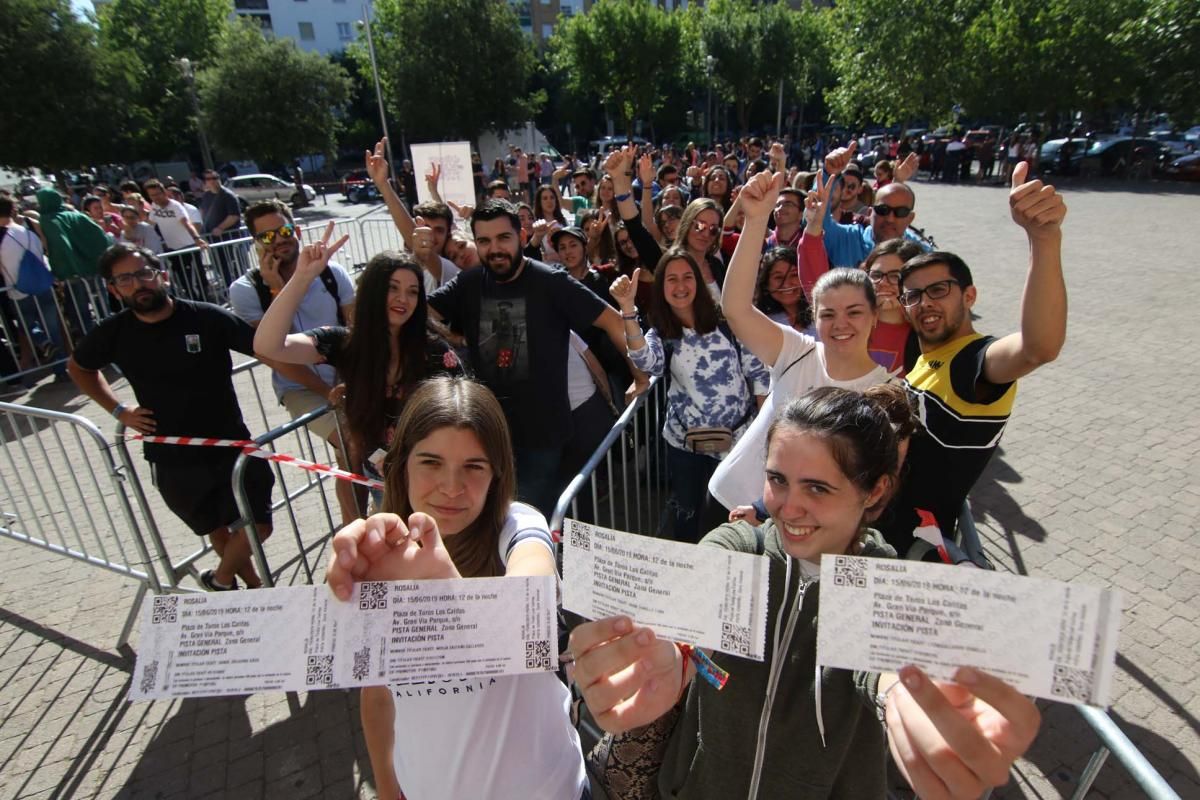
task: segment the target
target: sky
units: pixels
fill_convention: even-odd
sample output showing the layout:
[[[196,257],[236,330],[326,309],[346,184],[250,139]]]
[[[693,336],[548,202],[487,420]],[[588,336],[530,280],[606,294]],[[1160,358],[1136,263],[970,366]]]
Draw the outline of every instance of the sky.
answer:
[[[91,0],[71,0],[71,4],[76,13],[83,18],[85,11],[90,11],[94,10],[93,4]]]

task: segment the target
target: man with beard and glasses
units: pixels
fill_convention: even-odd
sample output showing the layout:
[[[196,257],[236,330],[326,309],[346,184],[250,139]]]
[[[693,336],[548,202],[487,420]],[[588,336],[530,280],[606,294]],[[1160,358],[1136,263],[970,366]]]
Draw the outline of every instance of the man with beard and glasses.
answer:
[[[477,377],[498,397],[509,421],[515,452],[519,496],[550,516],[560,488],[558,472],[565,445],[571,440],[572,428],[567,381],[567,361],[571,330],[584,337],[590,327],[602,328],[619,353],[626,351],[622,318],[609,305],[565,271],[525,257],[521,251],[520,220],[514,205],[502,200],[489,200],[473,212],[471,225],[483,269],[464,271],[429,297],[430,315],[445,321],[454,332],[465,336]],[[646,376],[628,364],[636,382],[628,388],[627,398],[645,389]]]
[[[253,327],[257,327],[273,297],[280,292],[294,273],[300,252],[300,235],[288,205],[273,199],[252,204],[245,210],[245,224],[254,241],[259,267],[236,279],[229,287],[230,304],[234,313]],[[351,320],[355,295],[354,286],[345,269],[340,264],[330,263],[319,279],[312,281],[294,317],[291,332],[299,333],[327,326],[347,326]],[[271,361],[259,357],[272,371],[272,386],[278,402],[286,408],[290,417],[295,419],[330,402],[330,392],[337,383],[335,369],[328,365],[309,366]],[[327,414],[308,424],[309,431],[332,444],[342,467],[349,463],[342,452],[334,414]],[[353,485],[337,480],[335,489],[344,523],[348,523],[359,516]]]
[[[112,246],[101,258],[98,266],[112,296],[126,307],[103,321],[78,344],[68,364],[68,372],[81,390],[127,427],[144,434],[242,440],[250,439],[233,386],[231,349],[252,357],[254,329],[227,310],[212,304],[172,298],[167,289],[168,278],[158,257],[147,250],[123,243]],[[244,530],[231,531],[228,526],[240,517],[231,486],[232,467],[241,450],[227,447],[196,447],[145,443],[144,456],[151,464],[155,483],[168,507],[198,536],[208,536],[220,560],[218,567],[201,572],[200,583],[210,591],[238,589],[238,576],[251,589],[262,585],[252,563],[249,543]],[[260,541],[271,534],[271,494],[274,478],[266,462],[251,458],[244,479]],[[136,404],[120,403],[101,371],[112,363],[118,366],[134,391]]]
[[[1061,260],[1062,224],[1067,208],[1054,187],[1037,180],[1026,182],[1027,163],[1014,169],[1009,200],[1012,219],[1026,232],[1030,249],[1029,266],[1021,301],[1020,330],[997,339],[975,332],[970,315],[977,297],[970,270],[960,257],[948,252],[930,252],[908,260],[900,271],[899,300],[918,338],[921,353],[906,377],[910,399],[926,432],[912,439],[900,490],[876,526],[900,554],[910,553],[916,528],[934,524],[945,536],[952,536],[964,500],[994,452],[1007,425],[1016,393],[1016,381],[1057,358],[1066,337],[1067,299]]]

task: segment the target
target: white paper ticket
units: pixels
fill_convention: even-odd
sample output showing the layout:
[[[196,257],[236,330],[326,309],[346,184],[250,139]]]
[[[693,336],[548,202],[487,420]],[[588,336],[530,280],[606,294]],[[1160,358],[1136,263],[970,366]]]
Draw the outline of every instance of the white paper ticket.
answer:
[[[351,601],[340,601],[323,585],[232,592],[153,596],[145,601],[131,700],[245,694],[267,691],[301,691],[547,671],[558,668],[555,578],[551,576],[357,583]]]
[[[563,538],[563,608],[592,620],[623,613],[664,638],[758,660],[764,659],[768,578],[768,560],[763,556],[636,535],[566,520]]]
[[[1025,694],[1062,702],[1106,706],[1109,702],[1121,610],[1121,593],[1097,587],[947,565],[886,559],[841,556],[822,558],[818,626],[818,662],[824,666],[873,671],[895,671],[909,663],[920,667],[936,678],[949,679],[959,666],[973,666],[1000,677]]]

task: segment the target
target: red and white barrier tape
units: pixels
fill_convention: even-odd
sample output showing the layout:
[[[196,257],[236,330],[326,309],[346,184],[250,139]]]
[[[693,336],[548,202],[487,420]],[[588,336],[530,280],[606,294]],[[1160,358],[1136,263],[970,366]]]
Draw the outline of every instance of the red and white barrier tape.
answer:
[[[247,455],[277,463],[286,464],[302,470],[326,475],[382,491],[383,482],[331,466],[298,458],[294,456],[274,452],[261,448],[253,440],[236,440],[190,437],[168,436],[156,436],[130,433],[128,438],[154,444],[238,448]]]

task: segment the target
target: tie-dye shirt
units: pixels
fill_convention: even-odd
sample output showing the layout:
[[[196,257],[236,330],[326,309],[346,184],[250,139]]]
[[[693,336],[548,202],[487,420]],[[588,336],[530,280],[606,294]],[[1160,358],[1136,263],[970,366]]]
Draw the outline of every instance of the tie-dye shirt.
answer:
[[[747,411],[755,407],[754,397],[768,394],[769,373],[762,363],[744,346],[736,345],[720,327],[703,335],[684,327],[682,339],[672,341],[671,382],[667,397],[668,410],[663,430],[666,443],[684,450],[684,436],[688,428],[704,426],[721,426],[733,428],[735,441],[748,426]],[[663,375],[666,359],[662,340],[654,328],[645,333],[645,344],[641,349],[629,351],[629,357],[638,368],[651,375]]]

